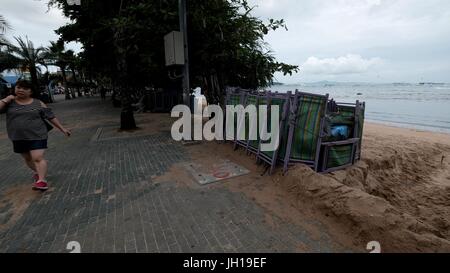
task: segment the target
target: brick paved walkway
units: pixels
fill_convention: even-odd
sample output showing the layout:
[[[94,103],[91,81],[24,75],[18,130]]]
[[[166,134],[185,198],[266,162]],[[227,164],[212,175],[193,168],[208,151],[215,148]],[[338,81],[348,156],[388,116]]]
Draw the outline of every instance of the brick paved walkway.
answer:
[[[112,108],[110,101],[102,102],[96,98],[83,98],[70,101],[61,101],[51,106],[63,122],[75,128],[73,137],[67,140],[58,132],[51,132],[50,147],[46,156],[49,160],[51,189],[43,194],[30,191],[30,173],[24,166],[20,157],[12,153],[11,143],[5,138],[4,116],[0,116],[0,165],[2,172],[0,183],[0,252],[69,252],[66,248],[68,241],[79,241],[83,252],[297,252],[299,244],[314,252],[326,252],[335,251],[334,244],[324,232],[320,239],[315,239],[305,230],[293,224],[274,217],[278,223],[275,228],[264,222],[266,211],[244,195],[223,188],[205,187],[181,187],[174,182],[157,183],[151,178],[162,175],[174,164],[189,161],[189,155],[181,144],[174,142],[168,133],[161,132],[150,135],[124,139],[116,139],[94,142],[90,141],[99,127],[117,125],[120,110]]]

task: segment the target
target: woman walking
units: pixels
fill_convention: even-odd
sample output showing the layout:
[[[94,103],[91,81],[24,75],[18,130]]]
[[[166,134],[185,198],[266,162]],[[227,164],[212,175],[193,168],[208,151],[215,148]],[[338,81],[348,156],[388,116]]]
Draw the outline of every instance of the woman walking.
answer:
[[[51,110],[41,101],[32,97],[33,94],[32,85],[29,81],[17,81],[15,88],[15,96],[11,95],[1,100],[0,101],[0,112],[6,112],[6,119],[8,136],[13,143],[14,152],[21,154],[24,159],[27,166],[34,172],[33,179],[34,183],[32,188],[35,190],[40,190],[44,191],[48,189],[48,184],[46,180],[47,170],[47,162],[44,158],[44,153],[47,148],[48,131],[45,119],[68,137],[71,135],[71,132],[62,126]]]

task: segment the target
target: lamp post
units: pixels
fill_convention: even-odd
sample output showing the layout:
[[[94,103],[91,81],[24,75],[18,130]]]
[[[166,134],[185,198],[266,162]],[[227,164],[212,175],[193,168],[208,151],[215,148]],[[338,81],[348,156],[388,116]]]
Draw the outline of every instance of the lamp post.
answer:
[[[187,21],[187,9],[186,0],[179,0],[179,13],[180,31],[183,35],[184,47],[184,55],[185,61],[184,59],[183,76],[183,101],[185,105],[190,106],[190,86],[189,67],[188,44]]]

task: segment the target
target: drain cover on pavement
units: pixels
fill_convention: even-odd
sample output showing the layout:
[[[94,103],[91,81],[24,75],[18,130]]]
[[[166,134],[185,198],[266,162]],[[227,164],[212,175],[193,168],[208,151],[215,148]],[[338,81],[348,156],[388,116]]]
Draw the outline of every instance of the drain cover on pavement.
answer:
[[[186,169],[191,173],[195,180],[202,185],[204,185],[232,178],[248,174],[250,171],[241,166],[234,163],[228,160],[223,160],[218,163],[211,166],[204,166],[200,164],[194,163],[189,163],[185,164]]]

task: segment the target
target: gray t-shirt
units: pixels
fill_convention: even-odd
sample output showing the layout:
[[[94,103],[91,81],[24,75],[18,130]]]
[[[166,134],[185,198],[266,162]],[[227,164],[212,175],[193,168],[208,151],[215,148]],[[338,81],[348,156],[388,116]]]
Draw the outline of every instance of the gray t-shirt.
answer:
[[[48,138],[47,128],[44,122],[43,118],[50,120],[56,117],[55,116],[50,108],[44,108],[39,100],[33,99],[32,103],[28,105],[21,105],[13,101],[5,107],[2,112],[6,112],[6,120],[8,136],[12,141],[25,140],[44,140]]]

